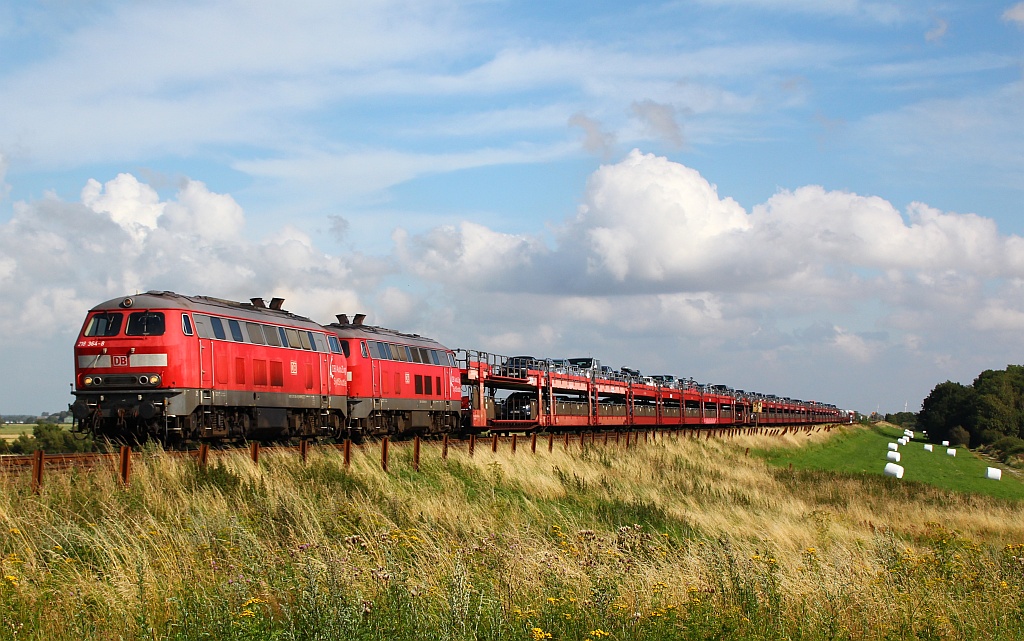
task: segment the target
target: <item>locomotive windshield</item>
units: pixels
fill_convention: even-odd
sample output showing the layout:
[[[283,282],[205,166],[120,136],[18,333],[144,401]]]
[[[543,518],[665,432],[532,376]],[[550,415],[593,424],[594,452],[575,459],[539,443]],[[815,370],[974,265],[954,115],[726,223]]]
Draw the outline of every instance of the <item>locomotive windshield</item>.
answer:
[[[129,315],[128,324],[126,330],[126,335],[131,336],[156,336],[163,335],[165,328],[164,314],[160,312],[134,312]]]
[[[109,337],[118,335],[122,322],[122,314],[114,312],[108,313],[97,313],[90,319],[85,331],[84,335],[88,337]]]

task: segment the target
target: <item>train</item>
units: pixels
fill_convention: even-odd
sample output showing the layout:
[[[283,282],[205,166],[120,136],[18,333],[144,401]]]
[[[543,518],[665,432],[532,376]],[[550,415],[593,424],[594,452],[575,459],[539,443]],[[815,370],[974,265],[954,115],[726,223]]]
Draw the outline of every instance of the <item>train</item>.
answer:
[[[845,422],[850,414],[832,404],[747,392],[668,375],[646,376],[626,366],[615,371],[594,358],[557,359],[498,355],[478,350],[452,349],[431,338],[367,324],[365,314],[337,314],[336,321],[325,325],[283,309],[283,298],[252,298],[248,303],[160,290],[106,300],[89,310],[74,346],[75,378],[71,409],[75,430],[119,442],[160,441],[165,444],[304,438],[348,439],[550,431],[596,431],[612,429],[798,425]]]

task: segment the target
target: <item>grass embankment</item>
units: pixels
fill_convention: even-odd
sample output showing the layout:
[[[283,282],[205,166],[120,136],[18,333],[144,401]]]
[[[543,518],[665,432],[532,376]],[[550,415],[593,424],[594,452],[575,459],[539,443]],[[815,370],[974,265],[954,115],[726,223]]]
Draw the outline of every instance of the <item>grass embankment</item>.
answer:
[[[610,445],[537,452],[454,452],[443,462],[434,448],[425,448],[421,472],[412,472],[409,447],[394,447],[390,474],[382,473],[375,445],[356,455],[349,471],[336,451],[314,451],[304,466],[293,453],[264,453],[257,469],[242,453],[225,455],[204,474],[191,462],[158,454],[134,465],[132,486],[120,488],[112,470],[48,474],[40,496],[30,494],[25,476],[0,477],[0,577],[0,636],[47,639],[127,638],[446,639],[631,639],[1020,638],[1024,631],[1024,511],[1015,503],[876,477],[775,469],[744,453],[746,447],[807,447],[828,438],[817,436],[746,437],[732,441],[671,439],[624,450]]]
[[[946,447],[935,444],[932,452],[926,451],[923,445],[930,442],[919,433],[915,433],[915,438],[899,449],[905,482],[920,482],[951,490],[977,493],[1010,500],[1024,500],[1024,485],[1017,471],[996,462],[984,459],[963,447],[957,448],[957,456],[948,456]],[[781,448],[760,450],[755,453],[775,466],[788,467],[790,463],[797,470],[828,470],[844,473],[881,475],[887,462],[888,445],[904,435],[903,429],[887,424],[878,424],[867,427],[843,430],[833,438],[798,448]],[[1003,468],[1002,480],[998,481],[986,479],[986,469],[990,466]]]

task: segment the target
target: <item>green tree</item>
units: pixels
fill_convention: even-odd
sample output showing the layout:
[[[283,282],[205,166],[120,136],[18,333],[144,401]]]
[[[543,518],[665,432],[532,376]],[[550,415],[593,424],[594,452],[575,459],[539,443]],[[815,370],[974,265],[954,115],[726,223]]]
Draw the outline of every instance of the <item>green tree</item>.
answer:
[[[954,427],[961,426],[970,434],[974,434],[977,416],[977,394],[973,387],[949,381],[937,385],[923,402],[921,411],[918,415],[917,427],[926,432],[933,441],[949,440]]]

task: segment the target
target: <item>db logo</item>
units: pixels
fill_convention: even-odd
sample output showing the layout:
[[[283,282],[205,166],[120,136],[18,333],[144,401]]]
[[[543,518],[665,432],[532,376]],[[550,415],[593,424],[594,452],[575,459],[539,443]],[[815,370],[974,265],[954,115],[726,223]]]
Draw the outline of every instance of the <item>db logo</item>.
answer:
[[[126,354],[121,356],[111,356],[111,362],[112,366],[117,367],[127,367],[129,364],[129,358]]]

